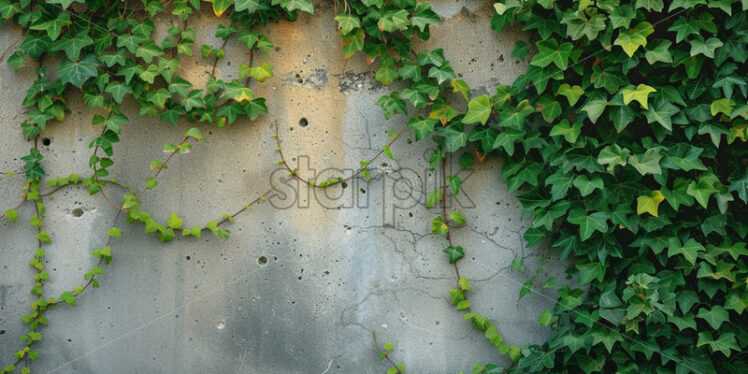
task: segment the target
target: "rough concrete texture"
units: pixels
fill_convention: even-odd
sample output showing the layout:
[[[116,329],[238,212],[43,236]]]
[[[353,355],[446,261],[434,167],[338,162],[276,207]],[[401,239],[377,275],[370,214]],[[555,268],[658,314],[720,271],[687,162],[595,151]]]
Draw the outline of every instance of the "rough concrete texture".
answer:
[[[200,126],[207,139],[195,145],[190,154],[176,156],[159,178],[159,186],[144,196],[144,208],[164,222],[173,211],[183,217],[188,228],[232,212],[268,189],[272,180],[281,190],[228,225],[232,237],[224,242],[210,235],[162,244],[153,234],[144,234],[142,225],[117,222],[123,236],[112,242],[114,260],[99,279],[103,287],[86,291],[75,307],[61,306],[48,314],[50,327],[42,329],[41,359],[32,366],[39,372],[72,373],[382,373],[387,367],[372,349],[371,330],[376,329],[378,339],[396,344],[392,357],[416,374],[469,371],[474,363],[509,363],[448,301],[448,289],[456,287],[456,277],[443,252],[446,241],[429,233],[430,220],[440,212],[423,204],[442,176],[427,169],[430,141],[413,142],[411,132],[393,146],[394,160],[383,158],[373,162],[372,180],[356,179],[343,188],[310,191],[292,182],[279,184],[286,172],[277,172],[273,121],[278,120],[285,154],[301,174],[324,179],[341,174],[333,169],[355,169],[388,142],[387,131],[404,127],[403,115],[386,121],[374,101],[391,90],[378,84],[361,56],[343,60],[331,2],[319,1],[314,16],[303,14],[296,23],[270,24],[265,31],[278,49],[256,59],[274,64],[276,76],[254,87],[256,95],[266,97],[270,114],[252,122],[242,118],[224,130]],[[490,318],[511,345],[543,341],[549,331],[535,322],[543,309],[553,305],[552,289],[517,300],[521,284],[535,271],[538,248],[526,248],[521,235],[529,222],[521,217],[521,206],[499,178],[500,160],[490,159],[462,173],[464,195],[449,202],[465,214],[469,224],[454,231],[454,241],[466,249],[460,272],[471,280],[473,310]],[[439,0],[433,4],[445,23],[432,28],[432,41],[419,44],[418,49],[443,47],[453,66],[476,92],[492,91],[496,83],[509,83],[527,66],[509,55],[521,33],[509,30],[498,35],[489,28],[492,10],[488,2],[473,0]],[[54,242],[46,247],[46,265],[51,277],[44,295],[55,296],[84,282],[82,275],[96,263],[89,252],[103,246],[117,211],[100,196],[91,197],[83,187],[65,188],[48,201],[45,227]],[[6,365],[20,346],[18,336],[25,332],[21,317],[29,311],[33,272],[28,263],[36,249],[35,232],[26,224],[34,211],[27,203],[16,225],[0,219],[0,361]],[[123,126],[123,141],[115,146],[114,177],[128,185],[142,189],[151,159],[163,159],[162,143],[179,141],[189,124],[175,126],[139,116],[136,103],[123,105],[131,121]],[[40,147],[50,178],[75,172],[88,176],[89,143],[99,131],[89,124],[94,113],[79,104],[80,96],[72,93],[67,99],[73,109],[64,122],[50,125],[44,135],[52,143]],[[0,170],[18,169],[31,144],[17,126],[24,119],[23,96],[33,77],[33,65],[29,62],[15,74],[6,63],[0,64]],[[196,50],[204,43],[221,45],[212,35],[219,21],[207,10],[190,22],[197,32]],[[197,56],[183,59],[180,72],[199,87],[209,76],[210,62]],[[229,80],[248,55],[232,40],[217,73]],[[19,203],[23,181],[18,177],[0,182],[0,212]],[[7,24],[0,29],[0,51],[15,41],[21,33]],[[546,264],[547,274],[563,280],[563,263]],[[528,266],[524,274],[508,269],[513,258],[524,258]],[[106,192],[118,198],[124,192],[111,186]],[[160,19],[157,25],[165,30],[171,21]]]

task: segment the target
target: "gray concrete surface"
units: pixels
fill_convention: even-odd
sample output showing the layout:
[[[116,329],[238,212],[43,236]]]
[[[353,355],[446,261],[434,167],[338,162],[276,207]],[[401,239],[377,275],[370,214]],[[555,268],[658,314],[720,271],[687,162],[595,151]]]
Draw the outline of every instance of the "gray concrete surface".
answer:
[[[155,236],[143,234],[143,225],[118,223],[123,236],[112,243],[114,262],[104,268],[100,289],[87,290],[75,308],[65,306],[48,313],[50,327],[42,329],[41,359],[33,365],[37,372],[74,373],[383,373],[387,367],[372,349],[371,330],[376,329],[379,340],[396,344],[392,357],[414,373],[470,372],[473,363],[508,363],[448,302],[448,290],[455,287],[456,278],[442,251],[446,241],[429,234],[430,221],[439,211],[423,205],[440,176],[427,170],[430,141],[411,144],[412,132],[391,148],[396,158],[376,160],[371,181],[359,179],[340,190],[302,192],[295,201],[277,197],[256,206],[229,225],[231,239],[223,241],[209,235],[161,244]],[[258,60],[273,63],[275,76],[254,88],[257,95],[267,98],[270,114],[253,122],[243,118],[224,130],[200,126],[207,139],[197,144],[190,154],[176,157],[159,179],[159,186],[144,196],[144,208],[163,221],[176,211],[189,227],[234,211],[266,190],[277,167],[272,122],[277,119],[286,156],[304,172],[333,176],[329,168],[354,169],[388,142],[386,132],[404,127],[403,115],[386,121],[374,101],[390,89],[379,85],[360,55],[344,62],[330,4],[319,1],[316,16],[300,15],[298,22],[270,25],[266,31],[278,49]],[[454,240],[467,251],[460,272],[471,280],[473,309],[489,317],[511,345],[543,341],[549,331],[535,322],[543,309],[552,305],[552,299],[533,294],[517,303],[520,286],[534,270],[534,258],[542,248],[526,248],[521,234],[527,226],[518,201],[499,178],[500,160],[491,159],[463,173],[465,196],[459,202],[470,224],[454,231]],[[491,91],[495,83],[509,83],[527,66],[510,55],[515,41],[523,35],[511,29],[497,36],[489,27],[492,10],[488,2],[472,0],[437,0],[433,6],[446,22],[432,29],[432,41],[418,45],[422,49],[443,46],[454,67],[474,89]],[[59,192],[47,204],[46,228],[54,242],[46,248],[46,266],[51,276],[44,293],[53,297],[82,283],[82,275],[95,263],[89,251],[104,245],[116,211],[100,196],[90,197],[83,188],[71,187]],[[0,221],[0,333],[0,364],[7,364],[20,346],[17,336],[25,332],[21,318],[29,309],[33,270],[27,265],[36,248],[34,231],[26,225],[34,209],[26,205],[17,224]],[[151,159],[163,158],[162,143],[178,141],[190,124],[175,126],[139,116],[135,103],[123,105],[132,121],[123,126],[123,141],[116,145],[113,176],[130,186],[143,187]],[[63,123],[51,123],[44,134],[52,143],[40,148],[49,177],[65,176],[74,171],[87,176],[88,144],[98,131],[89,124],[94,113],[80,104],[79,94],[67,97],[73,111]],[[17,169],[31,145],[17,126],[25,117],[22,99],[34,73],[29,63],[16,74],[3,62],[0,67],[0,170]],[[209,62],[198,57],[183,59],[180,72],[199,87],[209,76]],[[0,212],[20,201],[22,178],[0,181]],[[218,21],[207,11],[194,23],[197,33],[196,50],[205,42],[220,45],[212,36]],[[233,41],[217,70],[228,79],[248,56]],[[19,31],[7,25],[0,28],[0,51],[19,38]],[[514,273],[508,268],[515,257],[526,258],[527,274]],[[545,267],[550,275],[563,280],[563,264],[553,262]],[[309,127],[298,127],[301,117],[308,118]],[[411,188],[397,178],[410,180]]]

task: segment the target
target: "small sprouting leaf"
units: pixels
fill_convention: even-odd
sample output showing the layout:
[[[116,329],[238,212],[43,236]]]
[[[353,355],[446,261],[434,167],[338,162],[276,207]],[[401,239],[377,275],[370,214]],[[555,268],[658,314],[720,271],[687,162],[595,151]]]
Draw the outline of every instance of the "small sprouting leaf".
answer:
[[[449,219],[459,225],[463,225],[467,222],[465,218],[460,211],[454,211],[450,213],[449,212],[448,217]]]
[[[112,228],[108,230],[107,234],[111,237],[120,237],[121,235],[119,228],[113,227]]]
[[[464,251],[462,247],[458,246],[449,246],[442,251],[447,254],[448,254],[450,263],[454,263],[456,261],[460,259],[464,256]]]
[[[194,236],[197,238],[199,238],[201,233],[201,228],[198,226],[194,226],[193,228],[189,229],[184,229],[183,232],[183,236],[193,235]]]
[[[450,82],[453,88],[453,92],[460,92],[467,101],[468,99],[469,87],[465,81],[458,79],[454,79]]]
[[[40,242],[47,243],[51,243],[51,239],[46,231],[43,230],[38,233],[37,238]]]
[[[470,291],[471,289],[470,285],[469,287],[469,282],[468,278],[464,277],[460,277],[459,281],[458,279],[458,284],[461,290],[466,291]]]
[[[462,182],[461,178],[458,176],[447,176],[446,178],[452,190],[454,195],[456,195],[459,193],[459,189]]]
[[[70,292],[64,292],[59,296],[60,301],[64,302],[72,306],[76,306],[76,301],[74,295]]]
[[[433,220],[432,221],[432,225],[431,230],[433,234],[440,235],[445,235],[448,233],[449,229],[444,220],[441,216],[439,216]]]
[[[273,77],[273,65],[268,64],[267,62],[264,62],[259,66],[250,67],[245,64],[242,64],[239,69],[239,77],[242,79],[246,77],[251,77],[255,78],[259,82],[263,82],[267,79]]]
[[[182,224],[182,219],[177,216],[176,213],[172,213],[167,222],[169,227],[172,228],[176,229],[181,228]]]
[[[553,316],[549,311],[548,309],[545,309],[538,319],[538,323],[543,326],[547,326],[549,325],[551,321]]]
[[[9,209],[5,211],[4,214],[11,222],[16,222],[19,216],[19,215],[15,209]]]
[[[198,128],[193,127],[188,130],[184,135],[185,138],[191,137],[198,141],[203,140],[204,138],[201,132]]]

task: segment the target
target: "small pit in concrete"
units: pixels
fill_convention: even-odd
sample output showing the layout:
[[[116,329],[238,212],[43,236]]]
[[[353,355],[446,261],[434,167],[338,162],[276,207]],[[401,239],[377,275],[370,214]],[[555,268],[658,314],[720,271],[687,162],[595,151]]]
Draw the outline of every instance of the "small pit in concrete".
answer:
[[[42,140],[42,144],[45,146],[49,146],[51,143],[51,139],[49,138],[43,138]]]
[[[225,329],[226,325],[224,321],[222,320],[220,320],[216,322],[216,327],[218,330],[222,330]]]
[[[257,263],[258,265],[263,266],[267,265],[268,261],[266,257],[264,256],[260,256],[259,258],[258,256]]]
[[[84,213],[83,209],[81,208],[76,208],[72,210],[72,215],[75,217],[81,217]]]
[[[307,127],[309,123],[308,124],[308,120],[304,117],[302,117],[299,121],[299,126],[303,128]]]

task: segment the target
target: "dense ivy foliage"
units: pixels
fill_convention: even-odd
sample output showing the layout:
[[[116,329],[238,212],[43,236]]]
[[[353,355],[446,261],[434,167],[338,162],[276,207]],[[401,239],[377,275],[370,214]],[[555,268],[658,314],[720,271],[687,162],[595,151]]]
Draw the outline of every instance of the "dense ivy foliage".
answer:
[[[490,364],[476,364],[473,373],[536,372],[742,373],[746,371],[748,276],[746,237],[748,233],[748,81],[748,34],[748,1],[660,0],[510,1],[495,3],[491,27],[498,32],[515,23],[530,34],[530,44],[517,42],[512,56],[525,60],[533,49],[528,70],[510,86],[497,86],[495,95],[470,97],[470,87],[458,77],[441,49],[417,52],[412,46],[413,38],[428,39],[430,27],[442,22],[430,4],[413,0],[350,0],[336,4],[344,59],[361,52],[377,68],[376,79],[386,86],[398,81],[403,88],[377,100],[386,118],[404,114],[418,141],[430,137],[436,144],[429,167],[440,168],[444,183],[426,199],[428,209],[440,203],[442,213],[431,222],[432,233],[445,236],[445,259],[455,266],[457,287],[449,292],[452,304],[514,365],[506,369]],[[118,108],[124,99],[139,102],[142,113],[169,122],[203,122],[222,127],[245,115],[252,120],[268,112],[263,98],[255,98],[249,84],[273,77],[273,67],[265,62],[255,66],[253,56],[267,53],[273,44],[258,28],[281,18],[295,20],[299,11],[314,13],[311,0],[212,0],[210,5],[218,18],[226,13],[232,24],[215,29],[218,39],[238,38],[250,51],[249,61],[237,68],[241,80],[225,82],[213,76],[204,87],[196,87],[178,75],[179,57],[193,54],[195,33],[187,21],[202,5],[196,0],[121,2],[58,0],[0,0],[0,17],[24,28],[24,38],[7,61],[16,69],[38,59],[37,79],[27,93],[28,118],[20,126],[26,136],[37,139],[49,121],[61,121],[69,111],[63,94],[80,89],[85,104],[95,113],[92,125],[103,129],[91,145],[90,176],[47,179],[38,147],[31,148],[21,172],[29,179],[23,203],[34,202],[36,213],[28,222],[38,229],[39,248],[30,264],[38,270],[32,292],[39,297],[24,320],[31,330],[20,337],[25,343],[7,372],[40,356],[30,348],[41,339],[40,325],[46,325],[45,311],[59,304],[75,305],[76,298],[90,286],[113,256],[110,245],[92,252],[100,264],[84,276],[86,284],[56,298],[42,297],[43,284],[50,276],[44,271],[42,246],[51,240],[43,228],[44,198],[57,191],[42,192],[41,188],[83,183],[91,194],[101,194],[134,222],[166,241],[207,231],[226,239],[230,232],[220,226],[242,211],[187,230],[175,213],[163,224],[139,208],[144,192],[157,186],[157,177],[174,154],[186,152],[203,135],[193,127],[178,144],[165,143],[168,159],[154,161],[141,193],[127,192],[120,204],[105,195],[113,153],[127,118]],[[558,303],[539,317],[539,324],[550,326],[553,335],[542,345],[505,342],[489,319],[471,311],[469,280],[459,273],[458,262],[471,250],[452,243],[450,232],[467,222],[459,211],[446,212],[445,196],[459,193],[462,182],[457,175],[445,175],[447,157],[457,155],[465,168],[491,154],[503,158],[501,176],[518,195],[533,226],[524,234],[529,247],[546,240],[561,258],[571,260],[570,272],[580,287],[558,287]],[[303,179],[282,157],[280,161],[298,178],[320,189],[360,175],[368,177],[366,160],[354,175],[322,182]],[[178,17],[184,25],[159,36],[156,31],[152,17]],[[555,288],[555,280],[532,277],[520,290],[520,299],[540,287]],[[393,345],[385,342],[379,354],[392,365],[387,373],[403,373],[406,368],[392,360]],[[223,46],[203,45],[199,54],[215,63],[224,56]],[[62,60],[51,81],[43,60],[54,55]],[[13,222],[20,217],[15,208],[4,213]],[[393,158],[389,147],[402,132],[379,152]],[[121,236],[116,226],[107,232],[112,239]]]

